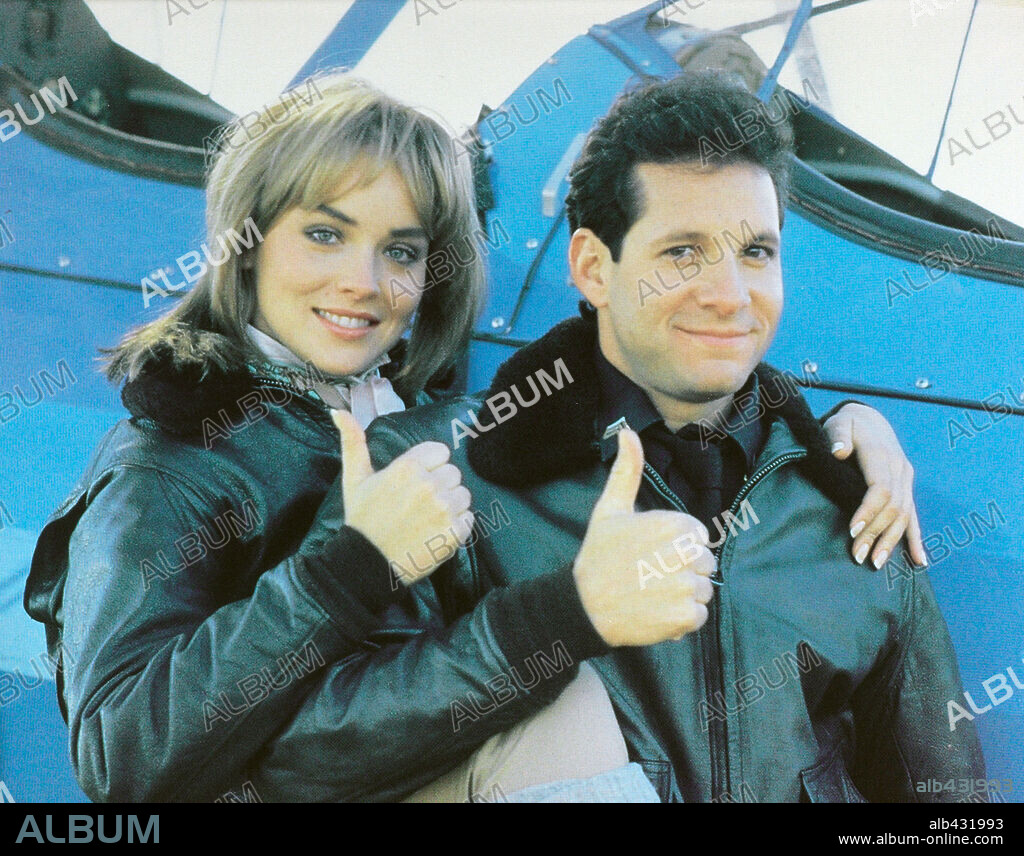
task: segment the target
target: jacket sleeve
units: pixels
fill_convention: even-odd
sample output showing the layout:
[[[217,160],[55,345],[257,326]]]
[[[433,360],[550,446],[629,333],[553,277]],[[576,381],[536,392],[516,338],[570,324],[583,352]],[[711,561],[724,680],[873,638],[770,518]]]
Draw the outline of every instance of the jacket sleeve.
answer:
[[[353,801],[401,799],[462,762],[488,738],[511,727],[549,704],[577,673],[580,661],[609,651],[583,611],[570,566],[489,592],[460,612],[444,604],[445,579],[457,570],[464,578],[476,577],[476,555],[471,548],[462,550],[428,578],[411,587],[409,597],[389,611],[386,622],[362,650],[329,667],[298,712],[253,768],[251,780],[264,801]],[[375,464],[380,466],[417,442],[378,420],[368,437]]]
[[[325,537],[322,521],[333,509],[321,507],[306,544],[261,574],[252,593],[235,590],[239,568],[260,567],[259,505],[254,502],[241,514],[216,513],[231,502],[216,502],[165,471],[141,466],[118,466],[106,473],[44,529],[37,544],[30,581],[67,569],[60,603],[53,608],[62,624],[63,695],[70,732],[71,758],[82,789],[95,801],[211,800],[233,785],[264,744],[290,719],[330,664],[357,649],[387,601],[388,562],[358,531],[345,526]]]
[[[965,704],[955,651],[926,573],[920,571],[901,583],[905,588],[906,617],[897,631],[897,642],[873,677],[858,691],[854,706],[858,750],[854,773],[870,801],[895,802],[956,801],[965,799],[962,791],[926,789],[930,780],[962,782],[985,778],[985,767],[979,738],[973,722],[963,718],[951,724],[948,702]],[[981,794],[987,802],[987,790]]]

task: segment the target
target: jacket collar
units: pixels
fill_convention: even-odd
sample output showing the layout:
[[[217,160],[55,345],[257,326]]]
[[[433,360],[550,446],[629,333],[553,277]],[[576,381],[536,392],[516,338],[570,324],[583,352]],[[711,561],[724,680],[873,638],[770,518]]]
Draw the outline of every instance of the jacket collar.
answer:
[[[518,351],[499,368],[485,399],[509,394],[512,401],[531,400],[532,380],[542,371],[552,376],[556,362],[561,360],[571,381],[545,395],[528,407],[519,407],[514,415],[469,439],[466,445],[469,462],[480,475],[495,483],[517,488],[541,484],[595,465],[600,460],[600,445],[608,426],[597,425],[600,401],[600,384],[593,357],[598,329],[592,311],[583,311],[582,316],[561,322],[544,336]],[[815,485],[841,508],[854,512],[867,488],[860,471],[851,462],[834,459],[825,432],[791,381],[764,362],[754,370],[762,393],[761,399],[770,416],[784,420],[797,443],[806,449],[808,455],[798,463]]]
[[[205,419],[219,420],[221,409],[233,413],[238,410],[240,400],[267,383],[281,385],[271,370],[262,371],[258,363],[227,370],[206,356],[186,361],[178,355],[190,352],[189,343],[176,340],[174,345],[158,344],[138,376],[126,383],[121,392],[122,403],[133,416],[152,420],[163,430],[179,436],[201,435]],[[381,368],[381,375],[390,378],[398,371],[405,349],[403,340],[391,352],[391,361]],[[182,327],[177,331],[178,339],[189,338],[196,342],[219,335]],[[327,407],[309,396],[310,402],[320,405],[326,415]],[[191,348],[192,353],[202,352],[200,348]],[[418,402],[406,401],[408,407]]]

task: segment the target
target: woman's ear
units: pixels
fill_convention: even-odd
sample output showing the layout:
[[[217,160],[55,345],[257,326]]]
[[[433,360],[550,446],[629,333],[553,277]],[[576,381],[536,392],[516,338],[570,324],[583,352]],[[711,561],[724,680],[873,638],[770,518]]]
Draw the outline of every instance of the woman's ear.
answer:
[[[610,251],[591,229],[579,228],[571,236],[569,248],[569,262],[571,275],[576,286],[588,302],[597,309],[607,305],[608,278],[609,266],[612,262]]]

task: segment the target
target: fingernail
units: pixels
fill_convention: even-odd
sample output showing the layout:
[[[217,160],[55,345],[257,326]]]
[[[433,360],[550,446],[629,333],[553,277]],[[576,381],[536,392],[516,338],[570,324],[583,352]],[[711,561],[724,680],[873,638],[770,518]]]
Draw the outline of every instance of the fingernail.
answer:
[[[841,441],[837,441],[832,445],[831,450],[833,454],[845,448],[845,443]]]
[[[884,550],[877,555],[873,561],[876,570],[881,568],[884,563],[889,555],[888,551]]]
[[[868,551],[868,545],[862,545],[859,549],[855,555],[855,559],[858,564],[863,563]]]
[[[856,524],[850,529],[850,534],[851,538],[855,538],[864,528],[866,524],[865,521],[861,521]]]

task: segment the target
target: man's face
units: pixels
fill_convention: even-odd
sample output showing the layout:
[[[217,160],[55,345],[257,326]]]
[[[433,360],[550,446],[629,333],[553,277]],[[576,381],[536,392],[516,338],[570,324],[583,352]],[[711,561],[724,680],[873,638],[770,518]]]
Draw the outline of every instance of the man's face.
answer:
[[[607,359],[646,391],[662,412],[665,400],[698,404],[731,397],[745,382],[770,345],[778,325],[783,303],[777,197],[769,172],[751,164],[731,164],[708,172],[690,164],[663,165],[647,163],[636,166],[636,176],[643,212],[624,237],[619,262],[612,261],[609,252],[600,265],[602,287],[587,295],[598,309],[600,344]]]

